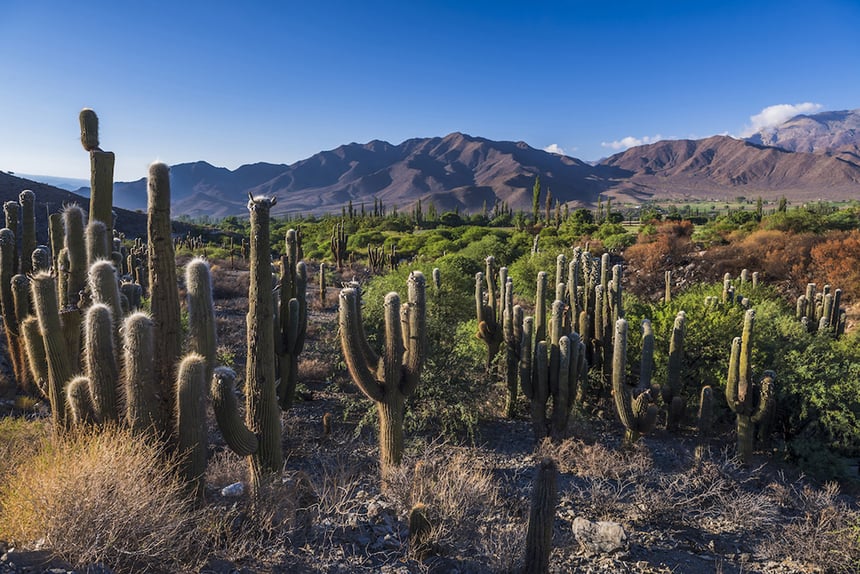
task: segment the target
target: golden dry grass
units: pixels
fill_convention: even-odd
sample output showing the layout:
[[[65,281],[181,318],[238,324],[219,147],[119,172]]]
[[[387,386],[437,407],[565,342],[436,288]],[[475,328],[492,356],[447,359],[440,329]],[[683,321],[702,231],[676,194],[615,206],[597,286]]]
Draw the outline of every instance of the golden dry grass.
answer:
[[[97,432],[89,430],[49,442],[43,439],[38,453],[21,460],[0,491],[0,538],[24,547],[43,546],[78,567],[103,562],[122,572],[151,571],[181,571],[190,566],[196,555],[194,530],[199,514],[194,508],[183,483],[176,477],[174,465],[166,463],[158,449],[135,437],[127,430],[106,430]]]

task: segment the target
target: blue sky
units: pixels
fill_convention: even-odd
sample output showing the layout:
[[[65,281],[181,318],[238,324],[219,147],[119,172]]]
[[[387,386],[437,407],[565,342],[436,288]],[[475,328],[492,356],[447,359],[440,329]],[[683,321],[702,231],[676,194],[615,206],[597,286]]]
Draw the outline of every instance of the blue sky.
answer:
[[[78,111],[91,106],[100,116],[102,147],[117,153],[116,180],[143,178],[148,164],[157,159],[171,164],[200,160],[231,168],[259,161],[288,164],[345,143],[382,139],[396,144],[413,137],[443,136],[455,130],[490,139],[524,141],[535,147],[557,149],[584,160],[597,160],[641,141],[737,134],[797,111],[860,109],[860,4],[857,0],[781,1],[552,1],[538,2],[443,0],[272,2],[173,1],[91,2],[3,0],[0,4],[0,107],[3,111],[0,170],[88,178],[89,161],[79,142]]]

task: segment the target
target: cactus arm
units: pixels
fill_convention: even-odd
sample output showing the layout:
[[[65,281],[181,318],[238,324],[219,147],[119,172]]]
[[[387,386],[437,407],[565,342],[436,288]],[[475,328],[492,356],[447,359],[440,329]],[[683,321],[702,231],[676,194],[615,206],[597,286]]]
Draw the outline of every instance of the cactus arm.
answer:
[[[546,300],[547,278],[547,273],[541,270],[537,276],[535,303],[534,325],[536,341],[545,341],[547,336],[546,329]]]
[[[234,389],[236,375],[232,370],[226,367],[219,367],[214,370],[211,385],[211,390],[213,409],[218,426],[228,446],[239,456],[248,456],[256,452],[258,448],[258,440],[255,434],[247,429],[240,415]]]
[[[188,338],[188,347],[189,351],[203,356],[206,362],[206,381],[210,380],[216,363],[216,350],[217,346],[214,304],[212,293],[212,284],[209,264],[203,258],[194,258],[186,266],[185,273],[189,329]]]
[[[420,372],[426,359],[427,346],[426,335],[426,281],[424,275],[419,271],[412,271],[407,281],[407,286],[409,303],[408,308],[408,321],[409,331],[404,362],[404,379],[400,386],[400,391],[404,396],[408,396],[414,392],[420,380]]]
[[[347,368],[353,380],[362,392],[373,401],[382,401],[384,397],[384,390],[377,381],[374,374],[376,365],[366,363],[361,340],[365,337],[359,321],[360,312],[358,308],[358,292],[353,288],[344,288],[339,295],[339,324],[341,343]]]
[[[67,301],[61,301],[62,305],[77,305],[80,291],[85,289],[87,278],[87,259],[85,243],[84,222],[84,212],[78,205],[73,204],[66,207],[63,212],[63,220],[65,233],[64,238],[64,245],[67,251],[68,259],[68,285],[66,291]]]
[[[35,197],[33,190],[24,190],[19,195],[19,202],[21,206],[21,247],[22,255],[20,263],[20,269],[22,274],[27,274],[33,272],[32,261],[32,254],[36,247]]]
[[[741,348],[741,338],[735,337],[732,342],[728,371],[726,386],[726,395],[727,403],[733,412],[738,412],[739,404],[739,396],[738,392],[739,376],[738,366]]]
[[[546,410],[546,405],[550,394],[548,378],[548,365],[546,341],[538,341],[535,345],[535,350],[533,362],[533,392],[530,398],[531,414],[532,421],[536,437],[540,439],[546,436],[547,431]]]
[[[34,381],[37,387],[44,397],[49,398],[47,385],[48,377],[47,362],[44,345],[36,317],[31,315],[21,323],[20,328],[25,346],[28,363]]]
[[[405,353],[400,318],[400,298],[398,293],[390,292],[385,297],[383,309],[385,329],[385,347],[383,357],[380,364],[382,371],[378,378],[384,382],[386,394],[392,390],[387,387],[392,382],[400,383],[403,366],[403,358]]]
[[[776,373],[770,369],[764,372],[763,377],[759,384],[759,399],[757,409],[751,416],[751,421],[756,424],[762,422],[773,409],[775,402],[775,389]]]
[[[90,381],[86,376],[80,375],[73,378],[66,386],[66,402],[68,409],[68,415],[71,420],[70,422],[77,426],[93,423],[95,419],[94,411],[90,391],[91,386]]]

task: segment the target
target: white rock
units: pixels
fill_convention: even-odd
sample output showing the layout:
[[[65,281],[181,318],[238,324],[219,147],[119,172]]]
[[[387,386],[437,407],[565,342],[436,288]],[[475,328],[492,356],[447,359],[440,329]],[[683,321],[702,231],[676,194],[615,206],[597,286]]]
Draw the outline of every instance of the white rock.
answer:
[[[222,488],[220,492],[222,496],[229,497],[236,497],[241,496],[244,492],[244,484],[241,482],[237,482]]]
[[[572,529],[576,539],[588,554],[602,554],[627,548],[627,536],[622,526],[618,523],[602,521],[592,522],[582,517],[576,517],[573,522]]]

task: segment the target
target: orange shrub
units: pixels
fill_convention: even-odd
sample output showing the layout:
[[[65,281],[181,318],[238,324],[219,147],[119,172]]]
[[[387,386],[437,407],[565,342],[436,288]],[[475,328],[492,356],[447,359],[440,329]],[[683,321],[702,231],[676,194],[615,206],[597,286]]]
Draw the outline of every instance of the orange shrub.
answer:
[[[833,232],[826,235],[825,240],[811,249],[810,280],[822,284],[831,284],[834,289],[841,288],[846,299],[855,300],[860,294],[860,230],[854,230],[850,232]]]

